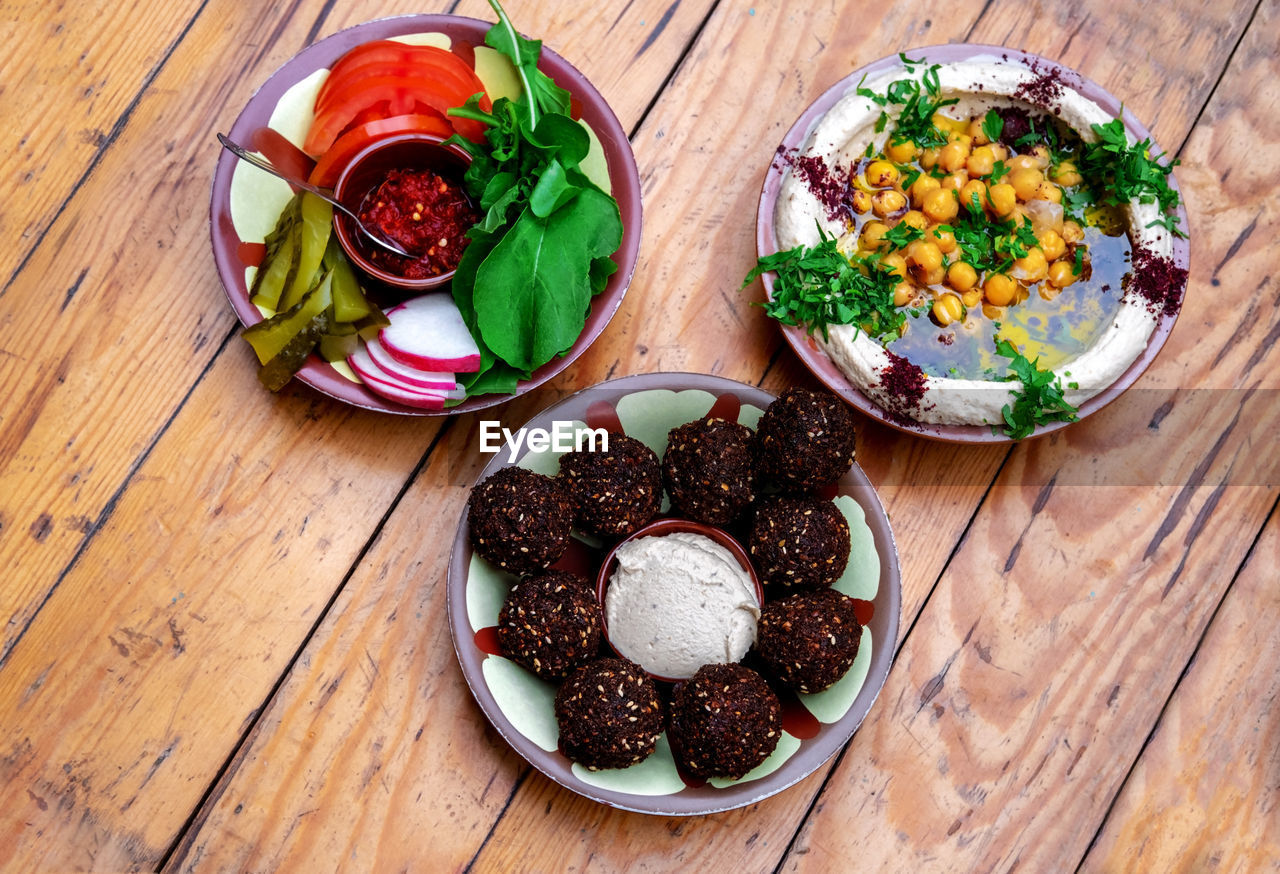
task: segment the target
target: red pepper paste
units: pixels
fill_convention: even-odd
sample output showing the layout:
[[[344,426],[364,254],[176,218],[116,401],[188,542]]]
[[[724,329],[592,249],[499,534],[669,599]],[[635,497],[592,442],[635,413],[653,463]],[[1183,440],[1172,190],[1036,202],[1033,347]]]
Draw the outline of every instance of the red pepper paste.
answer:
[[[459,184],[430,170],[391,170],[381,184],[367,196],[359,214],[361,221],[377,229],[418,258],[410,259],[370,246],[368,256],[383,269],[409,279],[425,279],[449,272],[457,267],[467,242],[464,234],[482,218]]]

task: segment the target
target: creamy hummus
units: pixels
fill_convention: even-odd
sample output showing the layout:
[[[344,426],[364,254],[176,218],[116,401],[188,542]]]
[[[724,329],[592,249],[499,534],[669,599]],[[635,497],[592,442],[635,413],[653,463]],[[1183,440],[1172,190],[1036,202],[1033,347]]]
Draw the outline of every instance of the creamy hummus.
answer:
[[[760,606],[752,580],[729,550],[702,534],[677,532],[665,535],[641,537],[624,543],[614,552],[618,563],[606,590],[604,607],[607,633],[613,648],[652,674],[669,679],[688,679],[704,664],[737,662],[754,643]]]
[[[850,383],[884,409],[930,424],[990,424],[1002,422],[1001,409],[1023,390],[1020,382],[924,376],[923,396],[907,410],[888,385],[893,362],[884,348],[852,325],[831,325],[828,340],[813,335]],[[1054,114],[1089,143],[1097,139],[1090,125],[1111,122],[1113,115],[1069,87],[1044,88],[1045,76],[1022,63],[993,55],[938,67],[940,96],[960,101],[942,111],[954,118],[972,117],[996,106],[1017,106]],[[1157,323],[1157,312],[1142,298],[1126,293],[1113,319],[1081,354],[1058,365],[1054,372],[1060,377],[1067,401],[1076,406],[1111,385],[1140,355]],[[882,151],[893,127],[878,133],[874,130],[882,108],[853,89],[816,122],[799,153],[821,158],[829,168],[854,166],[870,144]],[[830,219],[824,206],[801,178],[789,170],[784,177],[775,209],[776,242],[779,250],[819,244],[819,224],[829,236],[841,237],[847,230],[842,221]],[[1157,257],[1172,257],[1172,236],[1166,229],[1146,227],[1161,216],[1157,205],[1134,202],[1127,205],[1131,243]],[[910,68],[893,67],[862,83],[862,87],[881,95],[896,79],[924,77],[927,64]],[[1047,93],[1035,103],[1016,95]]]

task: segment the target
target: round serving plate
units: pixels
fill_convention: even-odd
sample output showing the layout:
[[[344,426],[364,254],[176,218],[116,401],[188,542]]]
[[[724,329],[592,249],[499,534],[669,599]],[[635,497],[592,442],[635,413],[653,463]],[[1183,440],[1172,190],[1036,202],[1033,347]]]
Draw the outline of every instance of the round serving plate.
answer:
[[[438,412],[418,409],[388,401],[313,354],[295,378],[326,395],[365,409],[416,416],[464,413],[501,404],[544,383],[571,364],[603,330],[620,305],[630,283],[638,254],[641,235],[641,198],[638,172],[627,134],[601,94],[567,61],[544,45],[538,66],[575,97],[575,106],[600,143],[614,198],[618,201],[623,227],[622,244],[613,257],[618,267],[603,291],[594,297],[582,333],[563,357],[557,356],[518,383],[516,394],[478,395]],[[297,147],[305,133],[305,124],[299,133],[298,116],[309,112],[309,104],[299,107],[300,94],[314,94],[317,78],[349,50],[368,41],[440,33],[453,45],[481,46],[492,23],[454,15],[422,14],[378,19],[336,33],[299,52],[272,75],[250,99],[230,129],[229,138],[252,149],[265,139],[287,140]],[[222,150],[215,169],[211,198],[211,237],[216,266],[230,304],[243,325],[253,325],[264,318],[249,298],[247,271],[261,260],[263,239],[275,223],[281,204],[245,186],[233,192],[233,177],[242,170],[233,154]]]
[[[848,569],[834,587],[856,599],[863,628],[858,658],[846,676],[824,692],[804,695],[777,690],[783,706],[783,736],[771,757],[741,780],[701,780],[687,777],[678,770],[664,734],[650,758],[628,769],[592,771],[572,762],[559,751],[553,703],[556,687],[500,655],[496,634],[498,611],[515,578],[473,554],[465,511],[453,545],[447,581],[448,621],[463,674],[485,717],[519,754],[553,781],[588,798],[621,809],[663,815],[705,814],[749,805],[790,786],[816,770],[848,742],[871,707],[888,674],[896,644],[901,604],[899,561],[888,519],[865,473],[856,465],[823,495],[831,497],[850,523],[852,549]],[[599,428],[623,432],[645,443],[662,457],[669,429],[711,414],[754,427],[773,396],[761,389],[724,378],[690,373],[653,373],[620,378],[582,390],[535,415],[524,428],[566,433]],[[554,566],[592,581],[611,544],[574,533],[570,549]],[[513,462],[504,448],[481,472],[478,482],[511,463],[550,475],[557,474],[559,454],[553,446],[544,452],[524,452]]]
[[[906,433],[954,443],[1011,443],[1011,438],[987,425],[940,425],[914,422],[889,414],[850,382],[804,327],[780,325],[784,338],[804,365],[821,382],[867,416]],[[906,51],[911,61],[946,64],[989,58],[996,62],[1022,65],[1051,78],[1122,119],[1130,136],[1139,141],[1152,139],[1152,154],[1162,154],[1148,130],[1115,96],[1076,71],[1041,56],[1004,47],[978,44],[945,44]],[[778,252],[774,218],[775,207],[788,165],[782,156],[801,150],[817,122],[844,96],[858,87],[862,80],[903,65],[898,53],[860,67],[830,87],[803,112],[783,138],[766,173],[758,206],[756,243],[760,257]],[[1079,406],[1077,422],[1111,403],[1141,376],[1164,345],[1176,320],[1179,307],[1161,314],[1143,352],[1114,383]],[[1190,251],[1189,238],[1173,237],[1173,260],[1176,267],[1188,268]],[[1043,436],[1067,426],[1070,422],[1055,422],[1038,426],[1031,436]],[[761,277],[766,295],[772,297],[773,277],[766,273]],[[1175,211],[1184,229],[1189,227],[1184,203]],[[1171,188],[1179,190],[1172,173],[1167,179]]]

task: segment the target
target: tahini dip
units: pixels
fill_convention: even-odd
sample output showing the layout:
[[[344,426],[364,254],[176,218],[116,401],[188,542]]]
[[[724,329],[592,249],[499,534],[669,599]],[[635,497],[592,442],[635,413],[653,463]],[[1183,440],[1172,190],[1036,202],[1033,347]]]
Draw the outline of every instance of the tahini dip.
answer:
[[[652,674],[668,679],[686,679],[705,664],[739,662],[754,642],[761,607],[751,578],[730,551],[705,535],[677,531],[671,534],[641,537],[624,543],[615,551],[616,566],[606,590],[604,607],[608,637],[614,648]]]

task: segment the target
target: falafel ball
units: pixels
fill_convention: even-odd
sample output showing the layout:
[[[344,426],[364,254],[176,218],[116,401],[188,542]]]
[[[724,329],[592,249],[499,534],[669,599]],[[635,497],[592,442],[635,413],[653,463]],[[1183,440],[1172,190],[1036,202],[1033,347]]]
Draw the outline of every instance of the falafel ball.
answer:
[[[635,663],[619,658],[602,658],[582,665],[572,671],[559,688],[555,697],[554,708],[558,726],[560,747],[569,758],[592,770],[628,767],[645,759],[653,752],[664,727],[665,712],[654,681]]]
[[[801,692],[818,692],[830,686],[845,675],[857,656],[862,628],[856,617],[854,600],[830,587],[793,594],[778,600],[766,601],[757,628],[756,650],[768,672],[782,684]]]
[[[775,750],[781,735],[781,708],[778,697],[758,673],[740,664],[706,664],[688,680],[676,686],[672,696],[669,738],[678,763],[694,776],[739,779],[765,760]]]
[[[568,544],[572,520],[572,507],[567,492],[558,480],[520,467],[506,467],[497,471],[474,488],[469,500],[468,517],[470,541],[475,552],[498,567],[517,574],[531,573],[545,568],[561,556]]]
[[[754,467],[755,433],[745,425],[719,418],[708,417],[676,427],[669,432],[668,443],[662,463],[663,480],[675,509],[686,519],[720,527],[738,519],[750,505],[754,492]]]
[[[851,468],[855,454],[855,436],[853,416],[845,403],[834,394],[795,387],[786,391],[770,404],[759,421],[757,435],[757,472],[763,483],[775,486],[782,491],[793,493],[809,491],[835,482]]]
[[[610,432],[607,439],[607,450],[592,451],[581,449],[563,455],[560,460],[560,478],[565,482],[575,510],[575,522],[581,529],[601,537],[611,538],[627,536],[647,523],[659,512],[662,493],[661,466],[656,454],[642,442],[625,434]]]
[[[828,587],[840,578],[847,565],[850,552],[850,530],[844,515],[832,501],[812,496],[790,496],[778,495],[757,500],[753,525],[748,538],[748,550],[764,583],[791,591]]]
[[[596,656],[601,644],[601,622],[599,605],[588,582],[575,574],[562,571],[550,571],[543,574],[524,578],[511,589],[499,612],[497,636],[504,655],[527,668],[541,678],[553,681],[560,681],[574,668]]]

